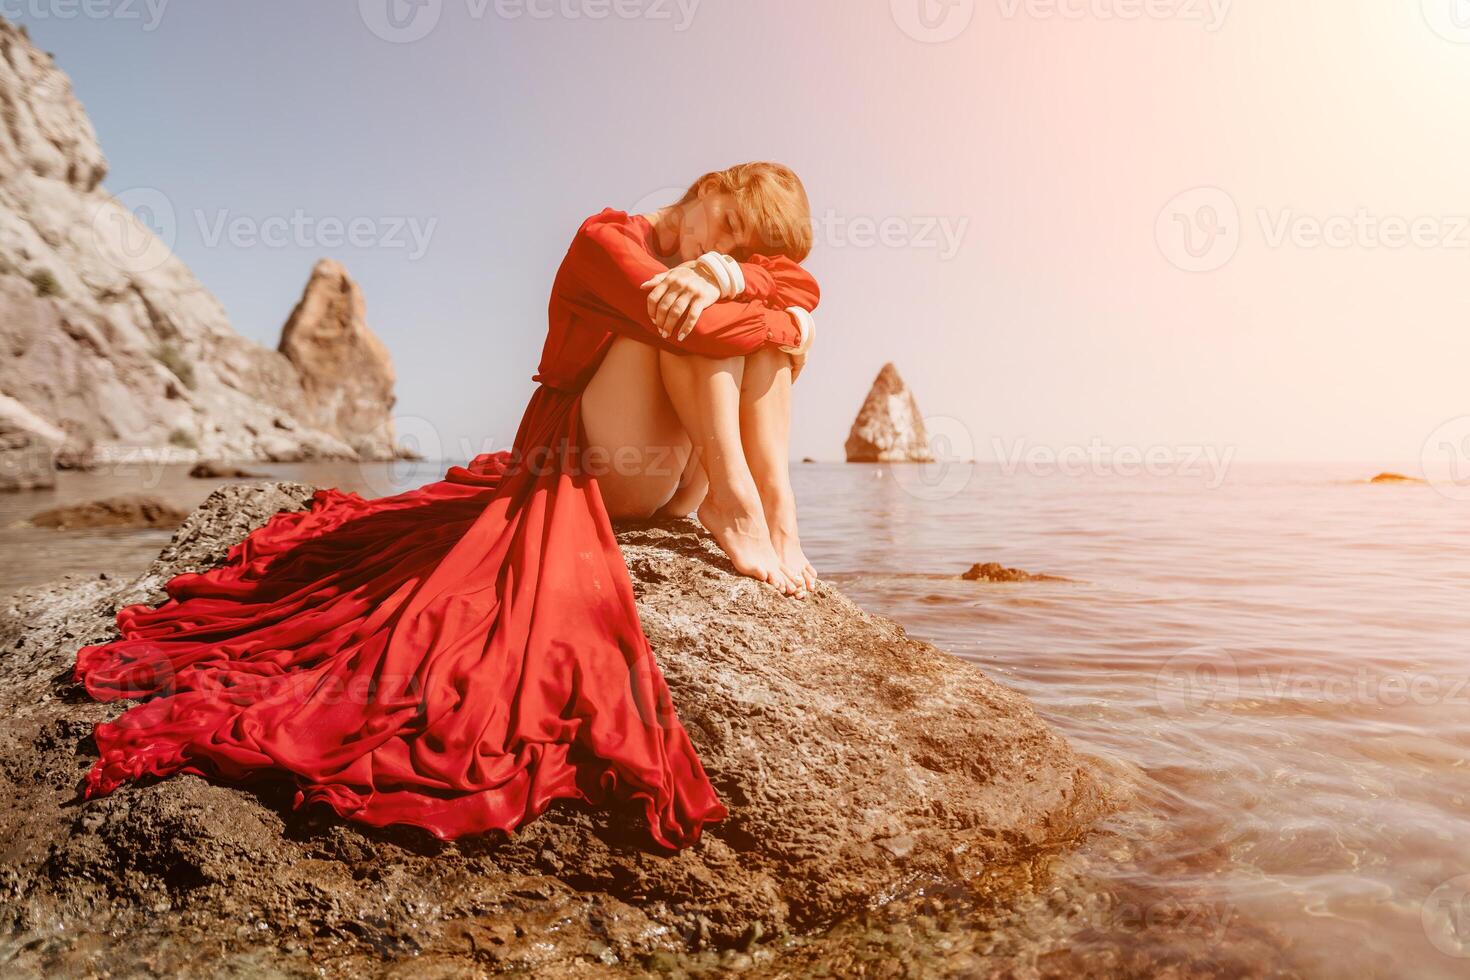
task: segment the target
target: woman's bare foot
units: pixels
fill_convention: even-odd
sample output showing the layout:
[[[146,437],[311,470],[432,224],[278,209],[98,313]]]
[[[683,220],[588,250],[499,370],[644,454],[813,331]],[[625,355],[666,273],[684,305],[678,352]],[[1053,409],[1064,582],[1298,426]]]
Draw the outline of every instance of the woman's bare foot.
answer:
[[[795,523],[793,522],[787,528],[772,523],[770,536],[773,548],[785,568],[792,577],[797,579],[809,590],[816,590],[818,575],[805,556],[800,543]]]
[[[787,572],[773,546],[763,513],[759,506],[727,505],[717,501],[714,492],[709,492],[697,510],[697,516],[741,574],[772,585],[788,595],[804,597],[805,591],[799,578]]]
[[[795,498],[788,483],[772,481],[761,489],[760,496],[772,546],[788,574],[809,590],[816,590],[818,576],[803,552],[799,538]]]

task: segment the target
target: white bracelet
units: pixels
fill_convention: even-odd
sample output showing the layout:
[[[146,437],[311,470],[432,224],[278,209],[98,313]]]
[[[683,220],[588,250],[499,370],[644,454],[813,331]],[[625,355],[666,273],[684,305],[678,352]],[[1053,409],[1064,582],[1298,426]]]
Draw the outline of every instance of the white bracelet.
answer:
[[[744,294],[746,287],[745,278],[739,262],[732,257],[727,255],[721,256],[729,271],[732,279],[732,293],[729,298],[736,298]]]
[[[789,354],[802,355],[806,354],[810,348],[814,336],[815,324],[813,315],[804,308],[793,306],[785,310],[796,320],[799,330],[799,341],[795,347],[781,346],[781,350]]]
[[[734,284],[728,267],[724,261],[724,257],[719,253],[711,251],[700,256],[697,262],[717,284],[723,299],[731,298],[735,295],[732,291]]]

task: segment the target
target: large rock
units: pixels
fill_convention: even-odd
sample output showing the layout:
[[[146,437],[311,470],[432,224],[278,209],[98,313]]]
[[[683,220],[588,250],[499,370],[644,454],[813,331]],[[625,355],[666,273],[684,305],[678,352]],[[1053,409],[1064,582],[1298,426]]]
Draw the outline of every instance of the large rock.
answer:
[[[55,486],[56,452],[66,439],[66,433],[39,416],[14,399],[0,393],[0,491],[47,489]]]
[[[221,306],[138,214],[164,230],[183,221],[165,194],[153,188],[133,189],[116,198],[100,187],[107,167],[94,132],[65,75],[31,43],[23,28],[0,20],[0,272],[0,389],[82,448],[63,457],[102,461],[146,454],[189,460],[200,456],[225,459],[357,458],[353,444],[330,426],[317,426],[321,390],[309,394],[300,372],[286,355],[254,344],[233,331]],[[391,430],[369,446],[380,455],[392,447]]]
[[[984,876],[991,908],[1007,901],[996,880],[1027,879],[1038,857],[1078,837],[1104,806],[1097,784],[1062,739],[1041,722],[1025,699],[851,602],[826,583],[802,603],[737,575],[697,524],[685,521],[620,529],[642,619],[685,725],[731,815],[673,857],[651,851],[639,809],[592,810],[563,801],[508,839],[493,834],[446,844],[411,828],[372,830],[321,812],[290,810],[291,787],[282,779],[242,788],[188,776],[123,787],[109,797],[79,802],[78,781],[94,759],[90,726],[123,710],[89,701],[68,679],[76,648],[111,636],[113,610],[132,601],[158,601],[168,577],[216,564],[227,547],[279,509],[299,509],[312,492],[298,483],[221,487],[187,520],[148,572],[134,581],[77,577],[17,594],[0,609],[0,904],[12,938],[0,948],[6,969],[79,972],[103,962],[114,973],[292,973],[325,963],[332,974],[448,975],[513,967],[562,976],[604,963],[646,965],[783,955],[799,937],[907,895],[938,896]]]
[[[934,460],[921,414],[914,396],[905,384],[892,363],[886,363],[878,374],[851,429],[845,445],[847,461],[852,462],[930,462]]]
[[[367,326],[362,292],[341,264],[325,258],[316,264],[302,297],[284,327],[279,348],[298,370],[308,399],[308,422],[341,438],[366,458],[393,458],[395,447],[391,413],[395,376],[388,350]]]

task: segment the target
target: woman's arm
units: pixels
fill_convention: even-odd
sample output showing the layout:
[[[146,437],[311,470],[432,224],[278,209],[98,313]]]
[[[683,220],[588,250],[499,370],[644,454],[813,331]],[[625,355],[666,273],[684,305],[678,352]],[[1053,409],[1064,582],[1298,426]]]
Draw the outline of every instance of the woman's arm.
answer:
[[[567,302],[593,309],[628,327],[624,332],[640,340],[668,350],[714,357],[745,356],[768,345],[793,346],[799,342],[800,330],[792,315],[759,301],[716,303],[705,310],[681,343],[661,337],[648,313],[647,292],[641,287],[650,279],[668,269],[648,251],[637,231],[621,213],[609,210],[587,220],[578,232],[563,263],[563,271],[583,288],[575,295],[563,295]]]
[[[762,302],[773,308],[783,310],[793,306],[798,306],[814,312],[820,300],[820,292],[816,279],[799,264],[787,257],[755,255],[740,264],[745,280],[744,298]]]

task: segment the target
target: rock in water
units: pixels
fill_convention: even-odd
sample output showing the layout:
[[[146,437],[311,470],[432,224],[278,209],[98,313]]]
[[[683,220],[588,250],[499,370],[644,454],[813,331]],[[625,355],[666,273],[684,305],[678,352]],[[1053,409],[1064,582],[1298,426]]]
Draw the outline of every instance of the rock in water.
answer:
[[[1420,479],[1393,472],[1383,472],[1374,476],[1369,482],[1373,484],[1420,484],[1426,482]]]
[[[818,931],[887,897],[963,881],[980,872],[1019,883],[1033,876],[1036,856],[1078,837],[1106,806],[1098,781],[1023,697],[996,684],[971,665],[908,636],[898,624],[866,612],[825,583],[802,603],[737,575],[700,526],[687,520],[619,529],[618,537],[632,574],[640,615],[682,720],[731,816],[706,828],[700,844],[671,856],[650,851],[640,809],[593,810],[563,800],[508,839],[492,834],[445,844],[409,827],[377,830],[290,806],[293,786],[280,778],[241,788],[188,775],[124,786],[109,797],[78,802],[78,779],[95,758],[90,726],[123,710],[89,701],[68,680],[77,647],[113,636],[112,612],[126,602],[159,601],[170,576],[216,565],[227,548],[276,511],[306,505],[311,487],[273,483],[221,487],[186,521],[147,573],[130,583],[78,577],[23,591],[0,605],[0,833],[8,843],[0,870],[0,923],[14,939],[0,951],[11,972],[79,972],[103,960],[113,973],[219,973],[221,963],[248,964],[247,973],[295,975],[314,957],[328,958],[336,975],[408,971],[436,975],[513,969],[554,977],[611,962],[637,968],[700,948],[757,947],[784,933]],[[1019,895],[987,884],[986,908]]]
[[[357,458],[349,439],[306,420],[320,416],[321,386],[308,397],[301,374],[285,354],[261,347],[234,332],[221,306],[163,241],[185,217],[161,191],[140,187],[115,198],[100,186],[107,166],[91,124],[65,76],[21,29],[0,18],[0,223],[0,390],[54,428],[66,431],[77,452],[62,448],[68,461],[93,445],[98,463],[135,457],[142,451],[190,460],[195,458],[244,459]],[[367,442],[371,452],[381,451],[387,438]],[[360,401],[367,389],[355,389],[351,400]]]
[[[260,475],[245,469],[212,461],[202,461],[191,468],[189,474],[190,478],[207,479],[224,479],[239,478],[258,479]]]
[[[302,297],[284,327],[278,348],[299,371],[307,398],[307,422],[340,437],[366,458],[392,458],[396,443],[391,416],[395,376],[388,350],[366,324],[365,305],[360,289],[339,263],[325,258],[316,264]]]
[[[163,500],[143,495],[129,494],[49,509],[33,515],[29,522],[32,526],[62,529],[93,528],[114,528],[173,527],[179,525],[189,514]]]
[[[16,400],[0,393],[0,491],[10,491],[52,488],[55,484],[55,454],[66,438],[66,433],[35,414]]]
[[[880,371],[853,425],[845,445],[847,462],[932,462],[934,458],[929,446],[924,424],[914,395],[906,386],[892,363],[886,363]]]
[[[969,581],[985,581],[999,583],[1038,582],[1066,582],[1070,580],[1057,576],[1031,573],[1018,569],[1006,567],[998,563],[976,563],[967,571],[961,575],[962,579]]]

